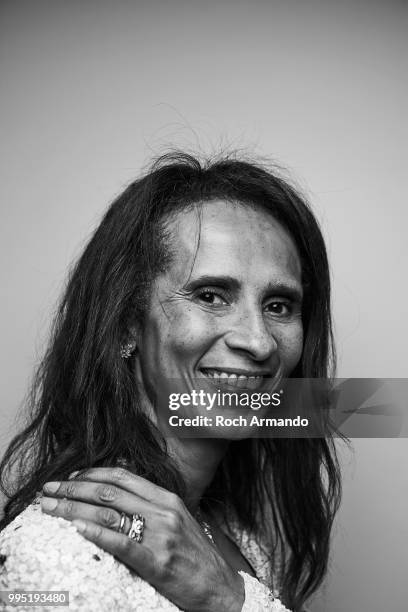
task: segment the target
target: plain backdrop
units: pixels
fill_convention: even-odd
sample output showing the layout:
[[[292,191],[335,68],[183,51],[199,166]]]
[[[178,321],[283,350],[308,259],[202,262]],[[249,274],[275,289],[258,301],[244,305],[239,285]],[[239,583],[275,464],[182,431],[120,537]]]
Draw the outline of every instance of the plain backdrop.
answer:
[[[239,149],[276,159],[287,167],[311,200],[327,240],[332,267],[339,377],[407,377],[407,205],[406,201],[407,131],[407,3],[402,0],[298,1],[178,1],[1,0],[0,9],[1,137],[1,353],[0,452],[15,429],[14,418],[43,350],[51,317],[70,263],[77,256],[107,205],[152,157],[172,145],[210,154],[223,149]],[[336,523],[329,576],[311,608],[315,612],[401,612],[407,609],[407,439],[353,440],[354,452],[342,448],[345,484],[343,503]]]

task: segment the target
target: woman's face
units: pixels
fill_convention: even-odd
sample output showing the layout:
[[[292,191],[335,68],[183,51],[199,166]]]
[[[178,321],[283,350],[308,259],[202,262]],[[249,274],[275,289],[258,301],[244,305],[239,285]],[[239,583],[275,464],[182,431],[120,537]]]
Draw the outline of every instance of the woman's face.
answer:
[[[298,363],[302,352],[303,336],[301,313],[302,289],[300,260],[294,243],[287,231],[266,211],[224,201],[213,201],[197,205],[194,209],[178,212],[167,225],[173,256],[166,272],[160,274],[154,282],[144,327],[139,334],[136,356],[138,377],[147,401],[152,405],[157,388],[167,380],[178,381],[186,392],[196,388],[197,378],[214,385],[221,384],[229,390],[239,389],[262,390],[268,376],[277,379],[289,375]]]

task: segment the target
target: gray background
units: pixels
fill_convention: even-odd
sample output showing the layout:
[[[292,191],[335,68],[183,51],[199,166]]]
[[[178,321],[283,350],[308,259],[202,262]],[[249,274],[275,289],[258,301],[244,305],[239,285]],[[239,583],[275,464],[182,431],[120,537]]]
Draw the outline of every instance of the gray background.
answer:
[[[238,148],[275,158],[288,166],[312,200],[327,239],[333,271],[335,319],[339,356],[339,377],[406,377],[407,312],[406,180],[407,92],[407,3],[402,1],[184,1],[167,2],[3,0],[0,5],[1,137],[1,319],[0,452],[15,429],[14,416],[26,390],[33,368],[42,354],[51,315],[70,262],[77,256],[108,202],[138,173],[147,159],[169,145],[211,153],[223,148]],[[313,612],[360,612],[401,611],[406,609],[407,475],[407,440],[354,440],[354,453],[342,451],[345,477],[344,501],[336,524],[330,572],[326,584],[312,606]]]

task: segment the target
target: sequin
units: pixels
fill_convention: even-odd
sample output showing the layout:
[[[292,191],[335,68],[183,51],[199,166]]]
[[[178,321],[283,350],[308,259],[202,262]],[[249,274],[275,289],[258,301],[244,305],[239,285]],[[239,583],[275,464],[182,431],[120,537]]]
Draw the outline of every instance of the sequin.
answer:
[[[31,504],[0,533],[0,559],[4,562],[0,567],[0,590],[67,590],[70,594],[70,610],[81,612],[129,612],[148,612],[152,611],[173,612],[180,609],[160,594],[149,584],[108,553],[82,537],[71,523],[59,517],[53,517],[42,512],[39,504]],[[243,572],[239,572],[245,583],[245,603],[242,612],[287,612],[287,610],[263,583]],[[259,577],[267,582],[269,572],[268,559],[256,542],[237,529],[235,538],[240,540],[241,551],[254,567]],[[31,607],[19,606],[20,612],[31,612]],[[0,610],[15,610],[0,602]],[[48,611],[48,607],[34,609]]]
[[[262,584],[255,578],[241,571],[238,573],[243,577],[245,588],[245,601],[243,606],[241,612],[290,612],[281,602],[278,598],[274,597],[273,593],[266,586]]]

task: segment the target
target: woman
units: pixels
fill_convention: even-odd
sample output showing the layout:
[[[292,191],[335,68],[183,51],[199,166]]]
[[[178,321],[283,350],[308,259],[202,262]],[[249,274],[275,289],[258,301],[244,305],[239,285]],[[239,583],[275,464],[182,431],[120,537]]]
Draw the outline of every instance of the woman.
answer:
[[[247,427],[222,429],[209,425],[207,437],[181,438],[171,433],[157,413],[158,397],[167,380],[177,380],[190,392],[197,380],[231,389],[277,388],[283,377],[327,377],[333,361],[331,335],[329,270],[324,242],[316,220],[301,196],[278,175],[251,163],[228,158],[203,165],[187,154],[163,156],[144,177],[134,182],[112,204],[72,272],[57,317],[50,346],[35,381],[32,396],[32,423],[11,443],[2,462],[3,486],[9,497],[1,525],[0,552],[3,556],[2,589],[70,589],[71,603],[79,609],[168,610],[284,610],[276,595],[291,609],[298,612],[323,579],[327,566],[331,525],[339,503],[341,478],[331,437],[316,439],[253,439]],[[13,491],[6,486],[12,472],[18,483]],[[30,504],[42,489],[41,504]]]

